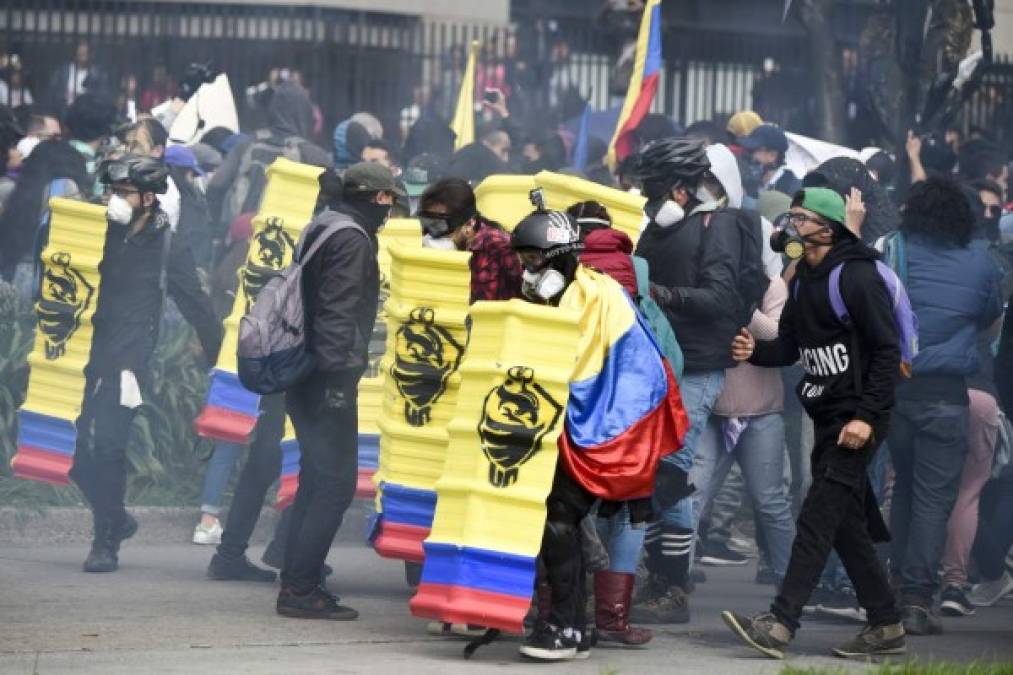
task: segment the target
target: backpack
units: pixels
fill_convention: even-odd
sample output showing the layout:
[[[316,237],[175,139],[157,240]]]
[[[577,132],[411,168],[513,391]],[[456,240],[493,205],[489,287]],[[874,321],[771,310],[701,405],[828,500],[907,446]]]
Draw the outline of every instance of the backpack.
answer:
[[[770,282],[763,263],[763,248],[762,225],[759,213],[735,208],[726,208],[722,211],[734,216],[741,235],[741,242],[737,285],[736,289],[743,306],[743,316],[739,318],[743,323],[747,323],[755,310],[759,307]],[[705,222],[705,227],[709,227],[710,221],[709,217]]]
[[[285,391],[306,378],[315,367],[314,359],[307,350],[305,339],[305,312],[301,281],[304,266],[331,236],[342,229],[355,229],[368,238],[366,231],[348,217],[328,224],[306,252],[301,252],[308,232],[316,228],[307,227],[301,237],[291,264],[262,287],[250,311],[240,320],[237,355],[238,375],[244,387],[257,394],[273,394]]]
[[[638,308],[650,327],[663,355],[669,362],[677,382],[681,380],[684,367],[684,361],[683,352],[669,321],[660,307],[650,296],[649,283],[649,268],[646,260],[636,256],[631,256],[636,274],[638,294],[640,298]]]
[[[257,140],[248,147],[241,160],[237,173],[237,177],[226,198],[226,202],[223,208],[223,222],[230,223],[237,216],[243,213],[258,211],[262,195],[266,185],[266,168],[280,156],[297,162],[301,160],[300,146],[305,142],[297,136],[289,136],[279,143],[270,138]]]
[[[918,320],[911,306],[910,300],[902,281],[896,272],[888,265],[881,261],[875,261],[877,272],[884,283],[890,296],[895,325],[898,331],[901,356],[900,372],[905,377],[911,377],[913,361],[918,352]],[[840,282],[845,262],[840,262],[832,269],[829,276],[829,290],[830,302],[835,315],[840,322],[847,327],[851,327],[850,315],[841,293]],[[793,295],[797,298],[799,281],[795,281]],[[906,263],[901,269],[906,270]]]

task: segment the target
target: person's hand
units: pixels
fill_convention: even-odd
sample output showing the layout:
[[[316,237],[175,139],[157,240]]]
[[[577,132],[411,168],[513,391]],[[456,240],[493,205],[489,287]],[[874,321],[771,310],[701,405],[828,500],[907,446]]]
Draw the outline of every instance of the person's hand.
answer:
[[[747,328],[741,328],[739,333],[733,340],[731,347],[732,357],[737,362],[742,362],[747,361],[752,356],[755,349],[755,340]]]
[[[483,106],[491,110],[503,119],[508,118],[510,114],[506,104],[506,98],[501,90],[491,88],[487,90],[496,93],[496,101],[492,102],[482,99]]]
[[[649,290],[651,298],[661,307],[663,308],[667,307],[672,308],[675,295],[673,293],[669,288],[652,283],[649,284]]]
[[[866,217],[866,208],[863,201],[861,191],[855,187],[851,187],[850,194],[845,197],[846,204],[845,213],[845,226],[857,236],[860,238],[863,224]]]
[[[873,433],[872,427],[867,423],[856,419],[851,421],[842,428],[837,442],[839,446],[850,449],[859,450],[865,447],[869,442],[872,437]]]
[[[908,131],[906,146],[907,155],[912,162],[920,162],[920,155],[922,147],[922,142],[920,137],[911,130]]]

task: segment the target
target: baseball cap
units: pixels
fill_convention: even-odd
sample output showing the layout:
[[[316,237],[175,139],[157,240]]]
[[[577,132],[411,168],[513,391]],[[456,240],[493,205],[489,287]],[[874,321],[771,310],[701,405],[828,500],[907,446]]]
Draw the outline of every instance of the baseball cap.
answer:
[[[843,225],[845,221],[845,202],[839,193],[829,188],[807,187],[798,191],[792,199],[792,206],[799,206],[815,213],[830,221]]]
[[[729,120],[726,129],[731,133],[738,138],[744,137],[750,134],[758,127],[763,124],[762,118],[755,112],[751,110],[742,110],[732,115]]]
[[[377,163],[361,162],[350,166],[345,172],[343,177],[345,193],[366,192],[396,192],[395,178],[389,169]]]
[[[754,129],[751,133],[740,141],[742,147],[750,151],[762,148],[782,152],[786,152],[788,148],[788,140],[783,130],[778,126],[771,124],[761,124]]]
[[[181,145],[175,145],[167,147],[164,154],[164,160],[167,165],[193,170],[197,175],[204,176],[205,172],[200,166],[194,153],[189,147]]]
[[[437,156],[430,154],[422,154],[412,159],[409,163],[402,176],[408,195],[413,198],[420,197],[428,186],[443,177],[443,168],[441,160]]]

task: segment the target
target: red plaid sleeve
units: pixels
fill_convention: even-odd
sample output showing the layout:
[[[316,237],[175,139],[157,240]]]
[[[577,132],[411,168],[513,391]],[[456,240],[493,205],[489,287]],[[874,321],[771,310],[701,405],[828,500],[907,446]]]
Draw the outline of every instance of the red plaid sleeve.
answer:
[[[472,255],[470,262],[471,274],[471,302],[505,300],[520,297],[521,281],[521,266],[517,256],[510,246],[510,235],[503,230],[489,226],[483,226],[480,230],[470,248]]]

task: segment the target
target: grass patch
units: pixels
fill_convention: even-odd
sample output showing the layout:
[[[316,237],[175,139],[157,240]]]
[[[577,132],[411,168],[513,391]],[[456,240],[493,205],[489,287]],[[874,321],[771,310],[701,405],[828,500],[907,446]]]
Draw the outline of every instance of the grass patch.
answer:
[[[902,664],[886,664],[878,666],[872,666],[866,671],[867,675],[1013,675],[1013,663],[981,663],[959,664],[941,662],[935,663],[929,662],[925,663],[915,660]],[[856,671],[842,668],[822,668],[818,667],[800,668],[788,666],[781,671],[781,675],[849,675]]]

